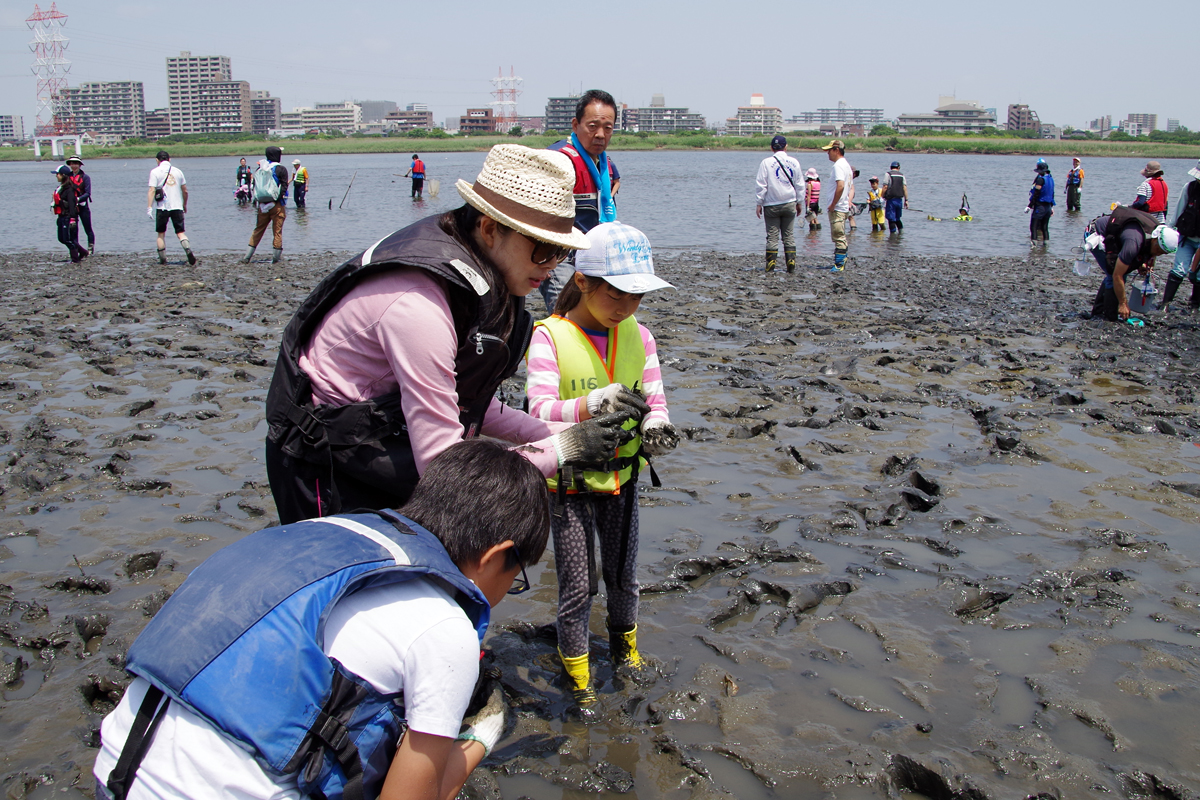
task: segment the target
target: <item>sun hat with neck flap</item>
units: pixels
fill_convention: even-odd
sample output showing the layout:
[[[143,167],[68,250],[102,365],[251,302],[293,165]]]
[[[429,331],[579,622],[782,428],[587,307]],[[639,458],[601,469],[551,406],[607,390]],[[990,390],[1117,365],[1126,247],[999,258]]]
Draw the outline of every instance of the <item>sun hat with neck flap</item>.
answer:
[[[474,184],[459,179],[455,185],[464,201],[494,220],[536,239],[569,248],[583,250],[590,246],[588,238],[574,227],[575,204],[573,191],[576,179],[574,169],[568,156],[555,151],[537,150],[515,144],[499,144],[491,149]]]

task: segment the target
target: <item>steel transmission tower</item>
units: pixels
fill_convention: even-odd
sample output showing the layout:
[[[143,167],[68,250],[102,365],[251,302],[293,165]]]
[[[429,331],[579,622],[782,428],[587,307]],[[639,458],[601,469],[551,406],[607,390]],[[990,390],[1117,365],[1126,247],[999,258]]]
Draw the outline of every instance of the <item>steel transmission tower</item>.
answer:
[[[57,135],[74,133],[74,121],[67,111],[62,91],[67,85],[66,75],[70,69],[70,61],[64,57],[69,40],[61,34],[68,17],[57,10],[56,5],[53,1],[48,11],[43,11],[35,3],[34,12],[26,21],[27,25],[34,33],[34,39],[28,44],[35,57],[31,68],[37,79],[37,97],[38,103],[34,135]]]
[[[524,80],[514,75],[512,66],[508,77],[502,75],[502,68],[498,68],[498,76],[491,79],[496,89],[491,93],[497,99],[489,104],[495,111],[495,130],[506,133],[517,123],[517,100],[521,92],[520,85]]]

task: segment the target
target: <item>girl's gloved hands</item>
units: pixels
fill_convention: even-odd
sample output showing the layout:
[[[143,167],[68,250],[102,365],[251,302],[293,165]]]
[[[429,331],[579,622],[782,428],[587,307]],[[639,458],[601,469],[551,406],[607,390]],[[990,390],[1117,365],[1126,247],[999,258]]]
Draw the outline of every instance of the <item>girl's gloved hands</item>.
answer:
[[[577,423],[553,436],[551,440],[556,452],[560,466],[595,469],[615,457],[617,448],[631,440],[636,433],[622,429],[622,425],[635,416],[628,411],[616,411]]]
[[[643,447],[647,454],[653,457],[663,455],[674,450],[681,438],[681,434],[677,428],[665,420],[655,418],[643,424],[641,432]]]
[[[619,383],[615,383],[591,391],[587,396],[586,401],[588,410],[593,417],[599,416],[616,411],[629,411],[632,418],[639,421],[649,412],[650,408],[641,394],[634,391]]]

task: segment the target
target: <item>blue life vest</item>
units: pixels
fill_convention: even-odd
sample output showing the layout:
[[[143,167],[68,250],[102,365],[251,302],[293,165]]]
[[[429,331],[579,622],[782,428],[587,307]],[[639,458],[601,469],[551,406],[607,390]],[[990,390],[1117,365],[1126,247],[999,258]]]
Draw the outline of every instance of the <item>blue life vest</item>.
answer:
[[[428,576],[448,588],[463,608],[482,641],[490,619],[490,605],[479,588],[459,571],[435,535],[393,511],[319,518],[260,531],[220,550],[196,568],[157,614],[128,651],[126,668],[198,714],[253,753],[264,769],[277,776],[299,772],[299,792],[329,798],[378,796],[403,730],[402,696],[382,694],[324,653],[324,624],[336,601],[355,591]]]
[[[1053,205],[1055,204],[1054,193],[1055,187],[1052,175],[1048,171],[1042,175],[1044,182],[1039,193],[1035,184],[1033,189],[1035,202],[1047,203]]]

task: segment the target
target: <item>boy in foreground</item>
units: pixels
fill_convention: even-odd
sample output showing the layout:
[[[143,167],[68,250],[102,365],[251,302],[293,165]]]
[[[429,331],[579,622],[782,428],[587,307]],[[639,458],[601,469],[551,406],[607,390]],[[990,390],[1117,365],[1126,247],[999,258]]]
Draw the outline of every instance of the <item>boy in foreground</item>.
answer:
[[[339,515],[263,530],[217,552],[191,574],[130,648],[125,667],[135,678],[118,707],[103,721],[101,750],[94,765],[98,798],[294,798],[313,796],[400,800],[452,798],[504,733],[506,705],[500,685],[493,684],[482,709],[464,720],[479,674],[479,650],[493,607],[507,594],[528,589],[524,568],[541,558],[549,532],[548,495],[542,474],[518,453],[491,439],[470,439],[454,445],[432,460],[403,511]]]

